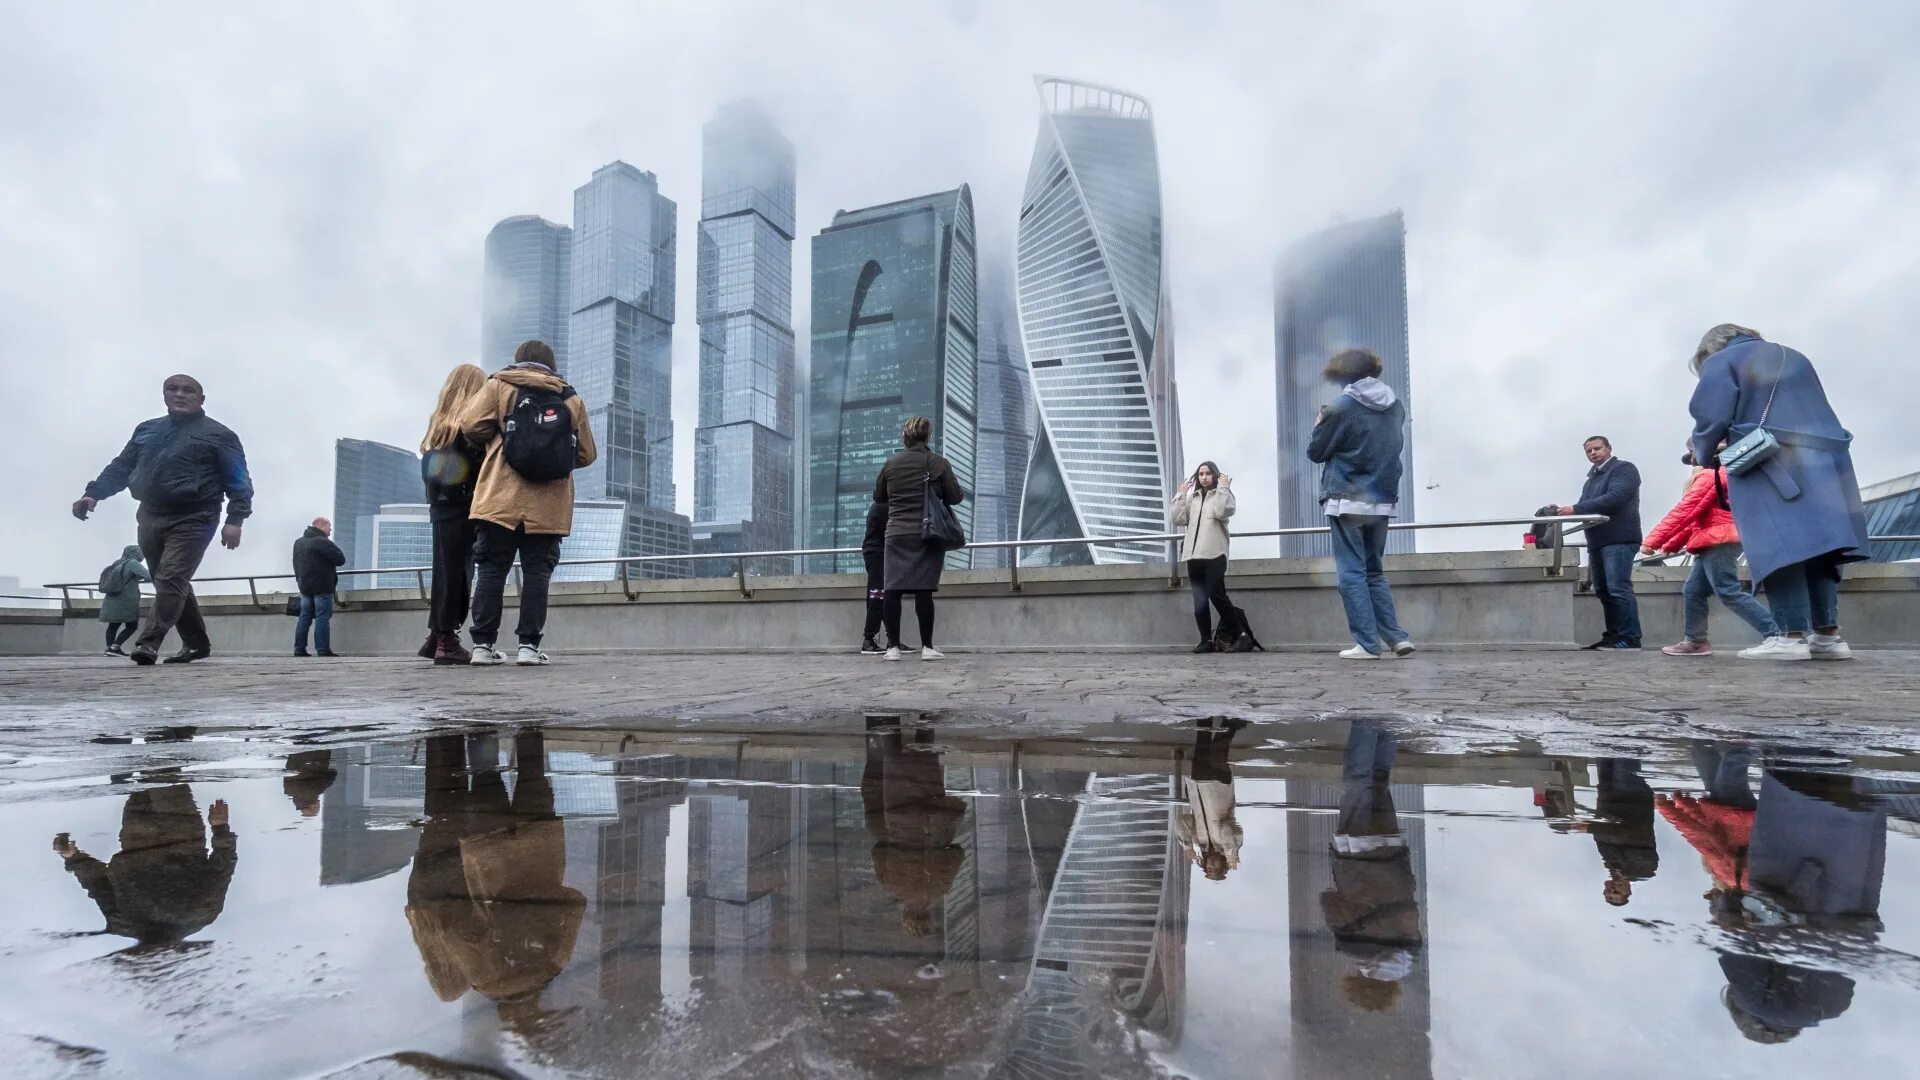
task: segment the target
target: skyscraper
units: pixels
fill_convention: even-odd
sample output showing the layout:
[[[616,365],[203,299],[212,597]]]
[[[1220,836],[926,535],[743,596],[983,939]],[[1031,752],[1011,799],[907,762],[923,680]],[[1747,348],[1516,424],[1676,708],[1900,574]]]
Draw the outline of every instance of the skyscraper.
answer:
[[[1041,419],[1021,503],[1021,538],[1106,537],[1167,531],[1169,497],[1182,460],[1155,136],[1148,102],[1118,90],[1038,76],[1042,120],[1020,210],[1017,250],[1017,291],[1022,339]],[[1165,543],[1118,542],[1024,550],[1022,564],[1139,562],[1166,558]]]
[[[372,441],[342,438],[336,441],[334,476],[334,498],[332,518],[335,528],[333,539],[348,558],[350,567],[370,568],[369,564],[361,559],[356,541],[359,518],[378,514],[385,504],[421,503],[425,495],[418,456],[410,451]]]
[[[1019,509],[1034,437],[1034,415],[1028,373],[1013,302],[1011,268],[989,259],[979,273],[979,324],[977,488],[974,493],[974,542],[1012,541],[1018,538]],[[1013,552],[1009,549],[976,549],[972,549],[974,568],[1006,567]]]
[[[485,246],[482,301],[482,366],[490,370],[510,363],[519,344],[530,339],[544,340],[553,348],[560,372],[567,372],[571,289],[572,229],[533,215],[520,215],[503,219],[489,232]]]
[[[624,555],[685,554],[690,544],[687,518],[674,513],[671,402],[671,339],[674,314],[676,230],[674,202],[660,195],[654,175],[618,161],[596,170],[590,182],[575,191],[571,281],[572,301],[567,378],[587,405],[599,452],[596,463],[575,473],[577,500],[619,500],[629,505]],[[670,572],[658,563],[645,567],[650,576]]]
[[[1277,274],[1275,319],[1280,528],[1319,527],[1326,523],[1317,499],[1320,468],[1305,459],[1318,409],[1339,391],[1321,378],[1326,363],[1333,354],[1346,348],[1365,348],[1380,356],[1383,366],[1382,378],[1406,404],[1411,417],[1404,221],[1401,212],[1335,226],[1298,242],[1282,257]],[[1403,454],[1404,469],[1397,509],[1399,521],[1415,520],[1414,447],[1411,425]],[[1329,536],[1281,537],[1282,557],[1331,557]],[[1411,531],[1390,533],[1387,551],[1401,554],[1415,550]]]
[[[900,446],[901,425],[908,416],[924,415],[934,420],[933,450],[948,458],[962,487],[975,489],[977,322],[974,220],[970,190],[964,185],[953,191],[836,214],[831,225],[813,239],[812,322],[808,545],[814,547],[858,547],[879,466]],[[974,506],[968,501],[955,509],[971,534]],[[838,569],[851,572],[861,565],[857,555],[839,558]],[[966,552],[955,552],[949,565],[965,565]]]
[[[724,107],[704,128],[702,215],[698,239],[697,315],[700,331],[700,412],[695,437],[694,545],[700,551],[774,550],[796,543],[794,506],[795,350],[791,324],[792,258],[795,206],[795,159],[793,147],[758,106],[743,102]],[[726,573],[723,561],[708,564]]]

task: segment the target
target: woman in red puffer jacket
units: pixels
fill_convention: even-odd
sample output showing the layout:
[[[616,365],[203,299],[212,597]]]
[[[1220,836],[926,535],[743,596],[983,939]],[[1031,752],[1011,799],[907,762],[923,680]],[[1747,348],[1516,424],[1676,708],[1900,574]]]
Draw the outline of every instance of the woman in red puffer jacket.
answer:
[[[1712,652],[1707,633],[1710,597],[1715,596],[1764,638],[1778,633],[1768,608],[1757,601],[1741,584],[1738,565],[1743,549],[1727,499],[1725,470],[1716,463],[1710,468],[1697,468],[1681,501],[1644,537],[1642,555],[1674,554],[1684,549],[1695,558],[1683,591],[1685,619],[1684,640],[1661,650],[1668,656],[1705,656]]]

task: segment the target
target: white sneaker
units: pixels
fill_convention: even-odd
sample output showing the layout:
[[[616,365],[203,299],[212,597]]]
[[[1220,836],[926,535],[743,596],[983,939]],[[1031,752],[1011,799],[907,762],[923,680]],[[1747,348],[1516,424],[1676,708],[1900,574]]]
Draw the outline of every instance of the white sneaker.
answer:
[[[506,656],[501,651],[490,645],[476,643],[472,648],[469,664],[476,666],[497,666],[506,662]]]
[[[1810,645],[1804,639],[1794,639],[1781,635],[1766,638],[1760,645],[1739,651],[1738,656],[1743,660],[1798,661],[1812,659]]]
[[[1416,647],[1413,642],[1409,639],[1392,644],[1392,650],[1395,656],[1402,658],[1412,655],[1416,651]]]
[[[549,662],[549,656],[535,646],[524,644],[520,644],[515,662],[519,666],[546,666]]]
[[[1812,659],[1819,660],[1845,660],[1853,658],[1848,643],[1838,634],[1828,635],[1813,633],[1806,640]]]
[[[944,654],[930,646],[922,648],[920,658],[924,661],[937,661],[945,658]]]
[[[1339,658],[1353,660],[1380,660],[1380,654],[1371,652],[1356,644],[1356,645],[1339,653]]]
[[[896,662],[902,660],[902,651],[898,645],[888,647],[882,658],[885,661],[891,661]]]

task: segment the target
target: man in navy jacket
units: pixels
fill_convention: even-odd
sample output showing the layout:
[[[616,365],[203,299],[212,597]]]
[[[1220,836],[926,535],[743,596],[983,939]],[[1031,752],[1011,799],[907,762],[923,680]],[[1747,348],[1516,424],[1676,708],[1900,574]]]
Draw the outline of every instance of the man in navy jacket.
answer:
[[[1586,529],[1593,588],[1603,607],[1606,629],[1601,639],[1587,649],[1640,649],[1642,633],[1632,581],[1633,564],[1643,537],[1639,508],[1640,474],[1632,463],[1614,457],[1610,441],[1602,435],[1588,438],[1583,447],[1591,466],[1579,503],[1557,507],[1559,514],[1605,514],[1610,520]]]

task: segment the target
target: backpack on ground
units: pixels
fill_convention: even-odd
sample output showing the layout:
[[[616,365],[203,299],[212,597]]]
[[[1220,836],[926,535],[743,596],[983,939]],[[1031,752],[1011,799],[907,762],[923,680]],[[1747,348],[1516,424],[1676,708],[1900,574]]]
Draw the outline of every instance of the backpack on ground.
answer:
[[[575,469],[577,458],[577,440],[572,413],[567,401],[575,396],[572,386],[565,386],[558,392],[536,387],[515,387],[516,397],[503,427],[503,457],[514,471],[529,481],[544,482],[565,478]]]
[[[1248,653],[1258,651],[1266,651],[1252,631],[1244,609],[1234,605],[1231,610],[1231,617],[1223,619],[1215,632],[1215,651]]]

